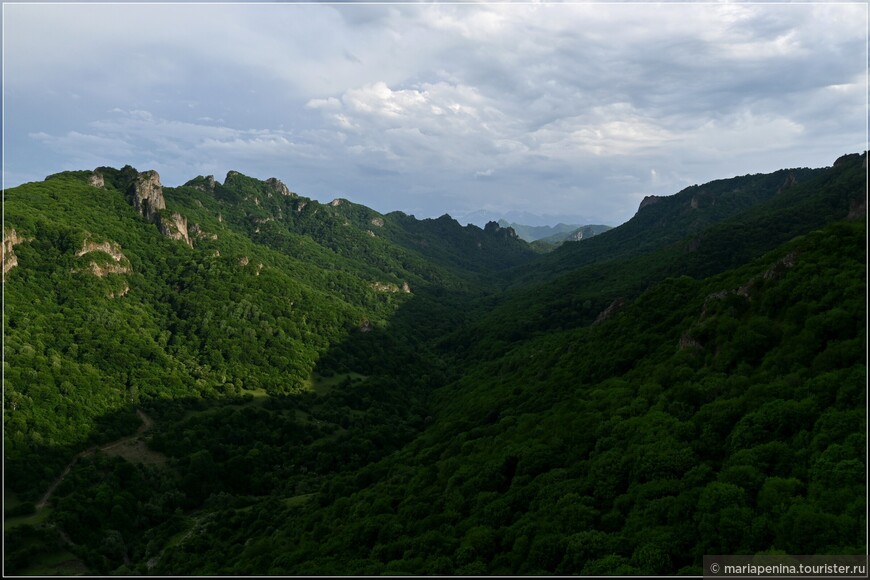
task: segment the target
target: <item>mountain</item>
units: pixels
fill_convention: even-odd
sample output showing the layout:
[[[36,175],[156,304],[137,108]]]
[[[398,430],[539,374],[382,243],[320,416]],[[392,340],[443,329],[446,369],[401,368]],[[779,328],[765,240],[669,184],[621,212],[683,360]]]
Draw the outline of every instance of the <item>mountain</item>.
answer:
[[[628,223],[541,256],[499,223],[463,227],[449,216],[421,221],[397,212],[384,215],[342,199],[324,205],[302,197],[274,179],[263,181],[231,172],[223,182],[200,176],[177,188],[164,187],[155,172],[108,168],[60,174],[4,191],[4,339],[5,569],[7,573],[195,575],[215,574],[700,575],[704,553],[865,554],[866,550],[866,154],[843,156],[827,169],[792,169],[713,182],[644,202]]]
[[[498,222],[501,227],[512,227],[517,233],[520,238],[528,242],[530,242],[560,234],[567,234],[577,229],[579,226],[575,224],[568,224],[560,223],[554,226],[533,226],[511,223],[504,219],[500,219]]]
[[[538,214],[522,211],[511,211],[503,212],[487,210],[477,210],[472,212],[456,214],[456,218],[460,223],[473,224],[483,227],[487,222],[492,221],[498,222],[502,220],[510,226],[514,224],[525,224],[529,227],[556,227],[560,224],[586,224],[601,221],[594,218],[573,214]]]
[[[539,246],[542,249],[551,250],[565,242],[571,242],[585,240],[612,229],[612,226],[600,225],[585,225],[560,233],[555,234],[547,237],[540,238],[535,245]]]

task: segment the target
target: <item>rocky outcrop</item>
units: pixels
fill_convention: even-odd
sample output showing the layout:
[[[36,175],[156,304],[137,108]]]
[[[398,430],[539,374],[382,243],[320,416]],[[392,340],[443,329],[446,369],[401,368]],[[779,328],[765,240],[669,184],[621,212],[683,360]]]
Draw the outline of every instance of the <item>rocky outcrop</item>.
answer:
[[[370,220],[371,225],[378,227],[383,227],[385,222],[384,222],[383,218],[379,217],[375,217]]]
[[[397,284],[375,282],[370,285],[375,291],[380,292],[396,293],[400,292],[407,293],[411,293],[411,289],[407,282],[403,282],[401,289]]]
[[[377,237],[375,233],[374,232],[370,230],[366,230],[367,235],[368,235],[371,237]]]
[[[679,350],[699,349],[703,346],[696,340],[692,337],[688,331],[685,331],[681,336],[679,340],[678,345]]]
[[[625,298],[617,298],[604,310],[600,313],[592,324],[594,326],[602,323],[611,318],[624,308],[625,304]]]
[[[249,263],[249,258],[246,256],[242,256],[239,260],[239,264],[244,267],[245,265],[246,267]]]
[[[341,205],[342,204],[344,200],[340,198],[336,198],[329,203],[329,205],[333,207],[337,207]]]
[[[90,186],[102,189],[105,189],[105,183],[103,175],[99,171],[95,170],[91,174],[88,179],[88,183]]]
[[[158,173],[152,169],[138,174],[133,184],[132,195],[132,202],[135,209],[144,217],[150,221],[155,222],[158,212],[166,207],[162,187]]]
[[[116,298],[120,298],[127,295],[130,289],[129,284],[125,283],[124,287],[116,292],[111,292],[108,294],[108,298],[112,299]]]
[[[212,174],[204,177],[200,176],[195,179],[190,181],[186,185],[207,193],[211,193],[215,191],[217,183]]]
[[[293,194],[287,187],[285,184],[276,178],[272,177],[265,181],[266,185],[276,192],[284,196],[292,196]]]
[[[91,261],[85,269],[88,270],[97,277],[104,277],[110,274],[125,274],[132,271],[130,266],[129,261],[123,253],[119,244],[109,241],[99,243],[86,239],[83,244],[82,248],[76,252],[76,257],[81,257],[91,253],[98,252],[104,253],[112,258],[113,262],[107,263],[99,263],[95,260]]]
[[[198,239],[217,240],[219,235],[213,233],[209,233],[204,231],[199,224],[194,224],[189,227],[188,231],[189,235],[192,239]]]
[[[490,221],[484,225],[484,233],[491,235],[497,235],[509,238],[517,238],[519,237],[515,230],[511,227],[503,227],[495,221]]]
[[[82,247],[76,254],[77,258],[89,253],[98,251],[103,252],[111,256],[117,263],[127,259],[122,252],[119,244],[107,241],[101,243],[97,243],[86,239]]]
[[[734,295],[740,296],[750,302],[752,301],[754,291],[761,280],[771,281],[780,279],[784,275],[786,271],[792,268],[797,264],[798,258],[797,252],[792,251],[777,261],[761,274],[752,277],[736,289],[718,291],[707,296],[700,315],[700,319],[704,319],[708,313],[708,308],[711,302],[725,299],[729,296]]]
[[[797,184],[797,180],[794,174],[790,173],[785,180],[777,190],[777,194]]]
[[[4,276],[8,272],[18,264],[17,257],[14,252],[14,246],[31,240],[29,238],[25,238],[19,235],[14,228],[4,231],[2,250],[3,272]]]
[[[163,213],[157,215],[155,222],[160,232],[171,239],[182,241],[192,248],[193,243],[189,236],[188,229],[187,219],[179,213],[174,212],[172,213]]]
[[[188,233],[187,218],[176,212],[165,212],[166,206],[159,174],[153,170],[137,173],[130,190],[131,202],[133,206],[142,216],[155,225],[162,234],[172,239],[181,241],[193,248],[193,243]]]

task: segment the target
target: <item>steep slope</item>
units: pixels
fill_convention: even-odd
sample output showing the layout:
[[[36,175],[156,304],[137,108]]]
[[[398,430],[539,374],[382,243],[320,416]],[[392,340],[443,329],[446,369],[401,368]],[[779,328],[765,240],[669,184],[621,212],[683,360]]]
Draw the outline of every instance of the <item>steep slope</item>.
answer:
[[[113,439],[116,430],[96,426],[97,417],[127,405],[178,397],[217,397],[261,390],[273,394],[303,391],[321,355],[352,334],[384,327],[397,308],[433,286],[479,292],[481,275],[507,263],[521,263],[529,253],[522,243],[512,244],[474,228],[447,232],[451,237],[438,239],[442,232],[424,227],[423,240],[446,250],[485,238],[488,243],[472,258],[477,270],[468,272],[437,261],[353,225],[338,204],[323,205],[293,194],[277,180],[260,181],[231,171],[223,185],[204,177],[177,188],[163,187],[156,172],[102,167],[95,171],[67,172],[4,192],[7,229],[4,236],[6,373],[6,455],[10,486],[21,491],[48,480],[73,453],[91,441]],[[415,227],[413,219],[401,219],[403,230],[384,217],[383,225],[368,228],[395,230],[401,235]],[[136,424],[136,415],[129,412],[117,428]]]
[[[536,264],[523,279],[547,278],[594,263],[635,256],[655,251],[703,231],[713,225],[735,217],[760,203],[790,191],[792,187],[822,175],[831,170],[802,168],[781,170],[770,174],[758,174],[719,180],[705,184],[692,186],[672,196],[647,196],[641,203],[635,216],[624,224],[578,245],[564,245]]]
[[[811,171],[816,177],[780,190],[767,200],[751,205],[743,212],[721,221],[694,214],[702,209],[691,209],[691,199],[680,193],[641,211],[632,220],[606,233],[548,254],[538,262],[502,275],[513,279],[514,290],[498,298],[504,307],[491,303],[479,321],[482,328],[497,328],[508,341],[519,340],[538,333],[590,324],[608,308],[638,295],[651,285],[670,276],[705,277],[741,265],[789,240],[838,219],[862,217],[866,211],[856,211],[866,199],[866,155],[854,154],[840,157],[831,168]],[[688,215],[697,220],[712,222],[706,229],[690,233],[664,226],[659,226],[660,236],[653,231],[648,238],[659,242],[657,247],[645,241],[633,249],[627,241],[639,237],[649,219],[643,214],[658,207],[666,208],[665,202],[673,207],[673,217],[659,209],[655,214],[660,224],[678,223]],[[751,177],[750,183],[777,183],[778,173]],[[731,191],[733,183],[714,182],[717,188]],[[467,343],[476,342],[477,331],[469,330]],[[618,251],[602,244],[608,239],[614,240]],[[567,265],[574,261],[586,264],[576,269]]]

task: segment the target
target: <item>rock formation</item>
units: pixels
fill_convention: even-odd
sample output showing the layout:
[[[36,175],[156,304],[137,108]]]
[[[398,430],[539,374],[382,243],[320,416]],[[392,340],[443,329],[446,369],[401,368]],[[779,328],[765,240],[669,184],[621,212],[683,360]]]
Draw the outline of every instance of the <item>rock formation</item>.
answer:
[[[188,234],[187,219],[179,213],[174,212],[170,214],[158,214],[154,221],[161,233],[171,239],[180,240],[187,244],[188,246],[193,247],[193,243]]]
[[[88,179],[88,184],[93,187],[105,189],[105,184],[103,176],[98,170],[94,170]]]
[[[176,212],[170,214],[164,211],[166,206],[159,174],[152,169],[138,174],[134,180],[131,189],[131,203],[138,212],[149,221],[157,226],[160,232],[171,239],[180,240],[193,248],[193,244],[188,234],[186,217]]]
[[[30,240],[18,235],[15,229],[11,229],[9,230],[4,230],[3,244],[2,249],[3,273],[4,275],[18,264],[17,257],[14,252],[14,246]]]
[[[625,306],[625,298],[617,298],[604,310],[600,313],[592,324],[594,326],[602,323],[611,318]]]
[[[152,169],[139,174],[133,184],[133,195],[132,202],[135,209],[144,217],[150,221],[154,222],[158,212],[166,207],[162,187],[158,173]]]
[[[276,192],[284,196],[290,196],[294,195],[290,191],[285,184],[276,178],[273,177],[266,180],[265,183],[272,189]]]
[[[110,256],[114,261],[114,263],[103,263],[101,264],[96,261],[91,261],[88,265],[87,269],[97,277],[104,277],[110,274],[123,274],[131,272],[129,261],[123,253],[119,244],[109,241],[98,243],[86,239],[83,244],[82,248],[75,253],[78,258],[94,252],[101,252]]]

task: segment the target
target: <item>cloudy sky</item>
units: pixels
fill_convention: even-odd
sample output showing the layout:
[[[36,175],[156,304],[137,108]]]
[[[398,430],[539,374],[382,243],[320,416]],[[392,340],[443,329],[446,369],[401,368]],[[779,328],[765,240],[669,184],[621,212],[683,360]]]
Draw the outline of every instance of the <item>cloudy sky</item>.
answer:
[[[384,212],[398,209],[424,218],[483,209],[580,216],[597,223],[619,224],[631,217],[645,194],[669,195],[697,182],[787,167],[831,165],[839,155],[867,147],[867,3],[698,3],[585,3],[575,4],[349,4],[3,4],[4,182],[9,187],[63,170],[130,164],[140,170],[157,169],[165,185],[178,185],[199,174],[222,178],[231,169],[264,179],[275,175],[297,193],[323,201],[342,196]]]

